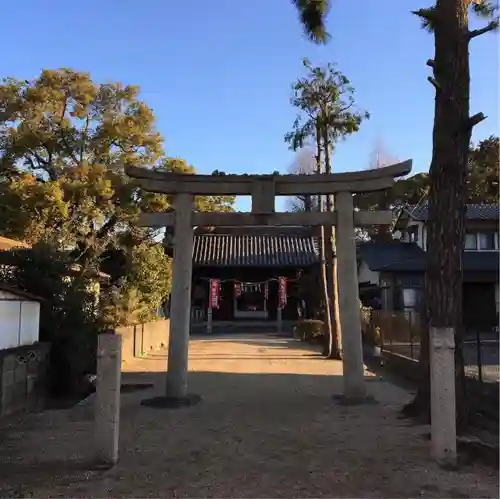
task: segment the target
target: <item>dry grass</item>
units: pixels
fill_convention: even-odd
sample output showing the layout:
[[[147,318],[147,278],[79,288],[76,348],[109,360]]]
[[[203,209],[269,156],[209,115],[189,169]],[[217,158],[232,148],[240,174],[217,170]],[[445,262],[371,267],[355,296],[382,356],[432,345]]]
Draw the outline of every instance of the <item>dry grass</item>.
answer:
[[[428,442],[421,436],[428,430],[397,419],[397,408],[409,398],[408,393],[375,377],[368,382],[369,388],[380,404],[344,408],[335,404],[331,396],[342,391],[341,366],[339,362],[323,360],[302,345],[291,340],[258,336],[231,338],[195,340],[191,343],[190,368],[190,390],[203,396],[201,405],[186,409],[164,410],[141,407],[139,401],[152,394],[154,390],[123,394],[122,399],[122,428],[119,465],[108,471],[92,471],[86,462],[91,456],[91,422],[82,411],[60,411],[31,416],[3,427],[0,433],[2,452],[0,460],[0,496],[69,497],[287,497],[498,497],[498,476],[493,470],[477,466],[464,468],[459,472],[444,472],[428,459]],[[124,378],[131,383],[154,381],[156,391],[162,392],[166,356],[160,353],[136,361]]]

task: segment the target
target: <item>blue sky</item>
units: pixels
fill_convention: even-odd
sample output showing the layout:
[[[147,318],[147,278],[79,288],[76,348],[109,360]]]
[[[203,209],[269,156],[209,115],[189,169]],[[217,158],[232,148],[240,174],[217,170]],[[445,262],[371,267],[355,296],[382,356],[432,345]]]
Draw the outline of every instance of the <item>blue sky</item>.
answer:
[[[365,169],[376,141],[382,141],[390,153],[400,159],[414,158],[414,171],[427,170],[430,162],[434,91],[426,79],[430,72],[424,62],[433,55],[433,37],[419,28],[419,21],[409,11],[429,5],[425,0],[335,1],[327,22],[332,39],[327,46],[316,47],[304,38],[291,0],[181,0],[87,0],[81,3],[62,0],[2,0],[2,18],[10,21],[3,26],[4,39],[12,41],[9,49],[2,54],[1,75],[28,79],[36,77],[42,68],[68,67],[90,72],[96,81],[117,81],[140,85],[142,99],[154,109],[168,155],[183,157],[200,172],[209,173],[216,169],[231,172],[261,173],[287,169],[295,157],[283,141],[283,136],[291,127],[296,113],[289,103],[291,83],[302,73],[301,58],[308,57],[315,63],[335,62],[355,86],[357,104],[371,113],[371,119],[362,125],[361,131],[338,146],[333,161],[334,171]],[[478,140],[498,132],[498,60],[498,36],[489,34],[471,42],[471,113],[484,112],[489,119],[475,128],[473,139]],[[238,207],[247,208],[244,200]]]

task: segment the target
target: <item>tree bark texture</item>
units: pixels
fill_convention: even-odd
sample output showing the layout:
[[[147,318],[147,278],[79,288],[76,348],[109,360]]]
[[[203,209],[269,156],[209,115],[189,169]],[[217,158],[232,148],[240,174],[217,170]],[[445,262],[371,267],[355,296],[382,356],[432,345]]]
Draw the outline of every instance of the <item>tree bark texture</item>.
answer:
[[[462,266],[464,239],[467,161],[472,128],[469,123],[469,102],[470,82],[468,40],[468,2],[464,0],[437,0],[433,25],[435,41],[434,78],[436,83],[435,114],[433,133],[433,152],[430,170],[430,180],[428,226],[427,267],[425,283],[425,300],[430,327],[443,328],[453,328],[455,332],[455,342],[457,430],[462,430],[467,421],[463,351],[462,302],[463,271]],[[423,379],[416,401],[421,412],[428,413],[430,404],[429,395],[429,346],[428,335],[422,338],[422,357]]]

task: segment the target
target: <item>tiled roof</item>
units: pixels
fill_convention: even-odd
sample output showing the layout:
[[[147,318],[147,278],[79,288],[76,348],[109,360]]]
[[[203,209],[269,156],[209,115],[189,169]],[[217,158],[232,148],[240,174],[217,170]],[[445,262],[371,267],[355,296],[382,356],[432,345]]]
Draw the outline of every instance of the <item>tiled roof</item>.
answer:
[[[466,219],[471,220],[499,220],[500,207],[498,204],[467,204]],[[428,207],[427,203],[424,203],[419,206],[408,206],[406,209],[412,218],[419,221],[426,221],[428,216]]]
[[[362,244],[358,247],[359,259],[365,262],[372,271],[398,272],[424,272],[426,267],[426,254],[419,246],[414,243],[403,243],[399,242],[383,243],[378,243],[370,242]],[[498,277],[499,267],[499,252],[495,251],[464,251],[463,256],[463,272],[490,272],[495,273]]]
[[[20,289],[13,287],[2,282],[0,282],[0,292],[9,293],[28,300],[40,302],[44,301],[44,299]]]
[[[466,272],[494,272],[498,281],[499,265],[499,251],[464,251],[463,256],[463,270]]]
[[[319,262],[317,243],[314,237],[303,235],[253,235],[231,234],[206,234],[194,236],[193,264],[199,266],[262,266],[266,267],[273,266],[307,266]]]
[[[360,244],[358,248],[359,256],[360,260],[364,261],[372,271],[403,272],[422,272],[425,268],[425,261],[426,257],[425,253],[417,244],[411,243],[402,243],[397,241],[384,243],[371,242]]]

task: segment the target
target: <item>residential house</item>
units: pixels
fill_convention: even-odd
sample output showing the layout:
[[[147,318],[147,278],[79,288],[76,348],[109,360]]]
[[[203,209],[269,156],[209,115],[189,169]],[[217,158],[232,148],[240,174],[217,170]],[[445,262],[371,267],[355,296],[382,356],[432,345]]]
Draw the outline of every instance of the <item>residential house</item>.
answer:
[[[386,310],[421,310],[426,261],[427,239],[427,203],[416,207],[410,206],[403,208],[398,217],[393,230],[394,241],[389,243],[366,243],[359,246],[358,254],[360,293],[363,301],[368,304],[374,297],[381,302],[382,308]],[[466,214],[466,233],[463,260],[463,320],[466,328],[490,328],[498,325],[499,302],[499,205],[490,205],[468,204]]]

